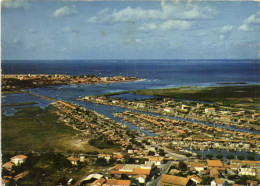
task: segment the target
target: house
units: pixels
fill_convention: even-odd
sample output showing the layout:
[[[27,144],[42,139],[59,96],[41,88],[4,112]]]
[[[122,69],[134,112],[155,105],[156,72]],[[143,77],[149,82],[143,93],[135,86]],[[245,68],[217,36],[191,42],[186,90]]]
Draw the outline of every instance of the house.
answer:
[[[118,164],[116,165],[108,172],[112,175],[116,175],[114,176],[119,177],[124,174],[124,175],[128,175],[126,176],[130,177],[138,176],[142,175],[149,176],[151,172],[151,171],[154,167],[154,164],[149,162],[145,164],[124,164],[126,165]]]
[[[247,180],[247,182],[246,180],[247,186],[257,186],[258,185],[258,181]]]
[[[205,108],[205,113],[208,114],[214,114],[215,112],[215,108]]]
[[[84,179],[83,180],[81,183],[82,184],[93,183],[97,180],[101,180],[99,179],[104,178],[104,176],[100,174],[96,174],[98,173],[94,174],[91,174],[89,175]]]
[[[207,160],[207,165],[209,169],[213,169],[214,168],[219,169],[223,169],[224,167],[221,161],[219,160]]]
[[[2,165],[2,167],[9,171],[11,171],[13,166],[16,165],[14,163],[10,162],[6,162],[6,163]]]
[[[173,108],[167,107],[162,110],[165,112],[172,112],[173,110]]]
[[[238,175],[242,176],[243,175],[256,176],[256,169],[252,168],[239,168],[238,171]]]
[[[77,166],[79,161],[80,161],[80,158],[72,156],[68,157],[67,160],[69,160],[71,164]]]
[[[195,175],[190,175],[192,176],[187,176],[187,178],[192,180],[195,184],[196,182],[196,185],[201,183],[202,181],[202,180],[199,176]]]
[[[21,173],[16,175],[14,178],[15,182],[16,181],[24,177],[29,174],[29,171],[25,171]]]
[[[196,163],[192,162],[191,164],[190,162],[190,170],[193,171],[195,170],[196,171],[200,172],[205,170],[206,168],[206,164],[204,163]]]
[[[183,105],[180,107],[182,108],[180,109],[185,111],[189,109],[189,106],[187,105]]]
[[[218,178],[220,174],[220,173],[217,168],[212,168],[210,171],[210,176],[213,177]]]
[[[211,181],[211,186],[227,186],[228,183],[227,182],[225,179],[221,179],[217,178]]]
[[[16,166],[21,164],[25,162],[27,158],[27,156],[23,155],[16,155],[18,156],[11,157],[11,162],[15,164]]]
[[[193,181],[187,178],[176,176],[169,175],[163,174],[159,183],[159,186],[191,186],[196,184],[194,183],[193,182]]]
[[[1,186],[9,186],[9,184],[10,180],[4,179],[2,177],[1,182]]]
[[[108,154],[98,154],[98,158],[103,158],[108,162],[112,157],[112,155]]]
[[[106,184],[103,185],[105,186],[130,186],[131,182],[130,180],[122,180],[108,179],[106,183]]]
[[[154,163],[156,166],[160,166],[163,162],[163,160],[164,158],[160,156],[152,156],[148,158],[148,162]]]
[[[92,186],[99,186],[103,185],[106,181],[106,179],[102,177],[102,178],[99,179],[94,181],[91,185]]]
[[[146,181],[147,176],[145,175],[138,175],[140,176],[136,176],[135,179],[140,183],[145,183]]]

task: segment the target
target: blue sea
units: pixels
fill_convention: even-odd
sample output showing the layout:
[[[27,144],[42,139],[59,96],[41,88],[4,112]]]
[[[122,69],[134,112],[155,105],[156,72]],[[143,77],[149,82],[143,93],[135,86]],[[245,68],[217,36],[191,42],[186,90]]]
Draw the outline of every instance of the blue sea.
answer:
[[[260,65],[259,60],[74,60],[42,61],[33,60],[27,61],[3,61],[2,62],[2,74],[57,74],[80,75],[92,74],[99,76],[136,76],[147,80],[143,88],[159,88],[194,85],[203,86],[215,85],[220,82],[237,82],[260,83]]]

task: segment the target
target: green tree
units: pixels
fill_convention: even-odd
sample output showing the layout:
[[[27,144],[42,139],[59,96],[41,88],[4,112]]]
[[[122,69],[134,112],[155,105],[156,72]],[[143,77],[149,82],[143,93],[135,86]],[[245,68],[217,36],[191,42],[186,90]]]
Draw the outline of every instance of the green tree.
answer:
[[[234,155],[230,154],[226,155],[226,158],[230,160],[233,159],[234,159]]]
[[[155,154],[155,152],[153,151],[149,151],[148,154],[148,156],[154,156]]]
[[[196,155],[199,160],[202,156],[201,154],[200,154],[198,154]]]
[[[205,156],[206,158],[211,160],[213,157],[213,155],[212,154],[208,154]]]
[[[219,154],[215,157],[218,159],[222,159],[223,157],[223,156]]]
[[[165,156],[166,153],[165,153],[163,149],[159,149],[159,155],[161,156]]]
[[[187,169],[187,165],[182,161],[180,161],[178,165],[179,169],[182,171],[186,171]]]
[[[243,155],[239,155],[236,157],[240,160],[244,160],[244,156]]]
[[[202,180],[201,184],[204,185],[210,185],[210,182],[215,178],[207,176],[203,176],[202,179]]]
[[[251,155],[250,155],[246,157],[248,158],[246,159],[251,160],[255,160],[255,156]]]
[[[96,163],[97,165],[101,165],[102,166],[107,165],[107,163],[106,159],[102,158],[97,158]]]

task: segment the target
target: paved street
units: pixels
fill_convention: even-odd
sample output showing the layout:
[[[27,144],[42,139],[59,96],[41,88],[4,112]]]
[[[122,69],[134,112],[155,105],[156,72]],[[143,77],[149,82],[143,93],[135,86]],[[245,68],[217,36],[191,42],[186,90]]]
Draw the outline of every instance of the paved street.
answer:
[[[146,185],[149,186],[157,186],[158,185],[161,178],[162,173],[163,174],[164,174],[168,171],[171,166],[173,162],[174,161],[168,161],[161,169],[161,175],[157,177],[156,179],[152,180],[152,181],[147,183]]]

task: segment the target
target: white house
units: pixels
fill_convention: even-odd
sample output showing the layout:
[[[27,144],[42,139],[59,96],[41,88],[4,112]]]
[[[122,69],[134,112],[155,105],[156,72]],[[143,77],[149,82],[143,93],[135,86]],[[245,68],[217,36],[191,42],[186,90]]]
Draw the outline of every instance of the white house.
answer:
[[[227,181],[225,179],[221,179],[217,178],[211,181],[211,186],[227,186]]]
[[[16,155],[18,156],[11,157],[11,162],[15,164],[16,166],[21,164],[25,162],[27,158],[27,156],[23,155]]]
[[[205,108],[205,113],[207,114],[211,114],[215,113],[215,108]]]
[[[77,166],[79,161],[80,161],[80,158],[71,156],[66,159],[68,160],[72,163],[70,164]]]
[[[241,175],[239,176],[243,175],[256,176],[256,169],[250,168],[239,168],[238,171],[238,175]]]
[[[164,158],[160,156],[152,156],[148,158],[148,162],[154,163],[156,166],[160,166],[163,162],[163,160]]]

